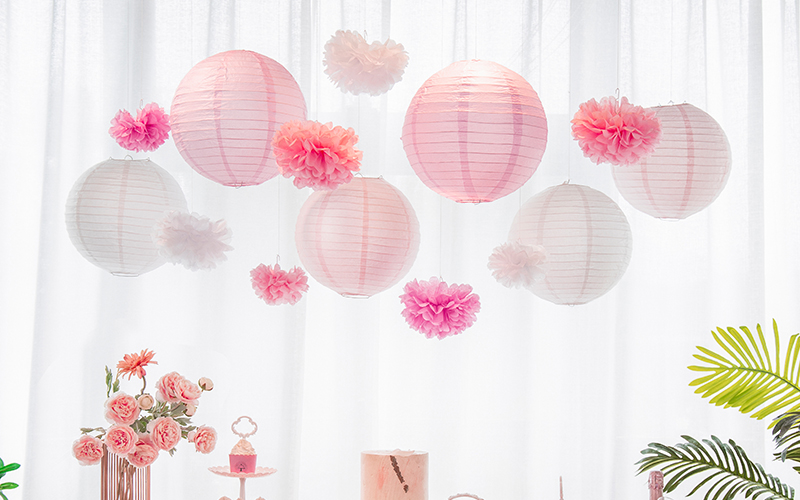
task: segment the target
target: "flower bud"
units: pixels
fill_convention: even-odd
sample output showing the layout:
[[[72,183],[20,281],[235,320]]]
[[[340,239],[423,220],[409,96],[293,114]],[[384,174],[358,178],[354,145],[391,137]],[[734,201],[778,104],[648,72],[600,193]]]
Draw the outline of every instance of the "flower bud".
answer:
[[[195,405],[191,404],[186,404],[185,415],[189,417],[193,416],[196,412],[197,409]]]
[[[143,410],[147,410],[151,409],[154,405],[154,400],[152,396],[148,394],[143,394],[138,397],[137,401],[138,401],[139,408]]]
[[[213,381],[208,378],[204,377],[203,377],[199,379],[198,384],[202,390],[206,391],[210,391],[212,390],[214,386]]]

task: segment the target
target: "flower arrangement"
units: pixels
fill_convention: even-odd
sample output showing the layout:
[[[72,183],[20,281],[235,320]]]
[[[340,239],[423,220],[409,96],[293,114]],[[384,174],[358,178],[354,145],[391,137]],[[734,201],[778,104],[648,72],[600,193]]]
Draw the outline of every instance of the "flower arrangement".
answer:
[[[135,467],[147,467],[155,461],[162,450],[172,455],[181,438],[194,443],[196,451],[209,454],[215,448],[217,433],[211,426],[193,426],[190,419],[196,412],[201,393],[213,389],[213,381],[202,377],[196,385],[176,372],[171,372],[161,377],[156,383],[156,396],[147,393],[146,366],[158,363],[153,360],[154,352],[144,349],[139,353],[126,354],[118,364],[116,377],[107,366],[105,380],[108,398],[104,406],[106,419],[111,425],[107,427],[81,428],[82,436],[73,443],[73,455],[83,465],[94,465],[102,459],[104,445],[111,452],[124,457]],[[142,380],[142,388],[138,395],[132,396],[120,390],[120,378],[125,376],[129,379],[136,377]]]

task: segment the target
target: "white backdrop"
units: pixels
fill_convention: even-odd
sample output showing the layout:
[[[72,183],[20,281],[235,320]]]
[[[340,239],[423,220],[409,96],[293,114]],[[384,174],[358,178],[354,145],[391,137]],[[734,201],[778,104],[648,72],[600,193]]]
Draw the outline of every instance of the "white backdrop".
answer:
[[[24,466],[5,478],[23,483],[11,498],[98,498],[100,467],[80,467],[70,453],[81,426],[102,426],[103,370],[127,353],[150,347],[157,355],[150,382],[168,371],[215,380],[216,390],[204,395],[195,420],[220,430],[219,449],[206,457],[181,444],[175,457],[162,456],[153,467],[153,498],[216,498],[235,495],[237,482],[207,473],[207,466],[222,465],[235,440],[227,426],[243,413],[260,423],[253,441],[261,463],[279,469],[274,477],[249,482],[248,495],[276,499],[358,498],[360,450],[412,448],[430,452],[430,498],[439,500],[466,490],[488,499],[557,497],[559,476],[563,476],[566,500],[634,498],[647,496],[646,477],[634,475],[639,452],[652,440],[674,445],[681,436],[734,438],[758,461],[769,462],[772,450],[765,423],[709,405],[687,387],[695,345],[712,346],[712,327],[778,323],[786,337],[800,329],[798,244],[800,123],[797,2],[658,0],[491,0],[342,0],[196,1],[0,0],[0,399],[0,457]],[[106,132],[116,111],[154,101],[168,108],[179,80],[198,60],[232,48],[252,49],[278,60],[295,76],[306,98],[310,118],[356,128],[364,154],[363,174],[384,177],[408,196],[420,219],[422,238],[419,256],[409,275],[394,288],[367,300],[346,299],[312,281],[308,296],[295,306],[268,307],[253,295],[248,271],[260,262],[298,265],[293,236],[295,218],[309,190],[296,190],[287,179],[273,179],[260,186],[234,189],[212,183],[190,169],[171,142],[148,156],[179,180],[192,210],[229,223],[235,249],[216,271],[194,273],[169,264],[138,278],[117,278],[87,263],[70,244],[64,225],[64,202],[73,183],[84,170],[107,158],[125,156]],[[437,196],[418,180],[406,160],[399,137],[405,109],[418,86],[442,67],[467,57],[494,60],[522,74],[540,94],[549,121],[549,143],[540,169],[519,192],[487,205],[460,205]],[[724,127],[732,147],[733,169],[725,191],[710,208],[682,222],[661,222],[635,210],[618,195],[608,167],[589,163],[569,135],[569,120],[582,101],[614,94],[616,89],[638,105],[690,102],[711,114]],[[485,265],[493,248],[504,241],[519,204],[542,189],[568,180],[598,189],[619,203],[633,228],[633,256],[626,275],[612,292],[584,306],[558,306],[496,284]],[[355,29],[372,39],[391,38],[405,45],[411,59],[402,82],[382,97],[355,97],[338,92],[323,73],[322,46],[337,29]],[[406,280],[434,277],[473,285],[483,304],[476,324],[459,337],[430,341],[405,326],[398,297]],[[799,485],[789,467],[767,462],[767,470]]]

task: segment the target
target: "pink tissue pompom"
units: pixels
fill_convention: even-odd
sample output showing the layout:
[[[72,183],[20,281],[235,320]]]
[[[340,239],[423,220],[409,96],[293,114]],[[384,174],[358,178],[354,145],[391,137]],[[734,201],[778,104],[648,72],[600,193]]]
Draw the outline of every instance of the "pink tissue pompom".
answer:
[[[335,84],[344,92],[349,92],[355,95],[366,93],[375,96],[385,93],[401,80],[409,58],[403,46],[390,39],[383,43],[374,40],[370,45],[358,32],[338,30],[325,45],[323,63],[326,67],[324,71]]]
[[[156,222],[152,236],[153,241],[157,245],[160,254],[169,262],[175,264],[180,264],[193,271],[214,269],[218,263],[228,260],[225,252],[233,250],[229,243],[233,233],[227,226],[226,221],[222,219],[214,222],[207,217],[194,213],[190,213],[177,210],[166,214]]]
[[[619,104],[614,96],[602,98],[599,103],[593,99],[581,104],[572,121],[572,135],[578,142],[585,156],[598,164],[604,162],[619,166],[634,164],[652,153],[661,140],[661,123],[654,111],[630,104],[625,96]]]
[[[250,271],[252,286],[256,295],[270,305],[288,304],[293,305],[301,299],[304,292],[308,291],[307,276],[300,267],[294,267],[288,271],[283,271],[277,263],[273,266],[259,265]]]
[[[461,333],[475,322],[477,313],[480,309],[480,303],[478,294],[472,293],[472,286],[465,284],[455,284],[448,286],[446,282],[440,282],[435,276],[428,281],[420,281],[414,280],[406,284],[404,288],[405,293],[400,296],[401,301],[405,307],[402,314],[412,329],[416,330],[424,334],[428,338],[438,337],[440,339]]]
[[[359,171],[362,152],[354,148],[358,138],[352,128],[346,129],[340,126],[333,127],[331,123],[324,124],[314,121],[290,121],[283,124],[275,134],[272,141],[273,152],[281,174],[287,178],[294,177],[293,183],[297,188],[310,187],[316,190],[333,190],[341,184],[350,182],[354,172]]]
[[[541,245],[526,245],[516,241],[505,243],[495,248],[489,258],[488,267],[492,272],[493,277],[502,285],[509,288],[528,288],[541,279],[545,274],[544,264],[547,259],[547,253]]]
[[[112,125],[109,130],[110,134],[121,147],[133,151],[154,151],[165,142],[169,135],[170,130],[169,117],[156,103],[149,103],[139,110],[135,120],[127,110],[119,110],[115,117],[111,120]]]

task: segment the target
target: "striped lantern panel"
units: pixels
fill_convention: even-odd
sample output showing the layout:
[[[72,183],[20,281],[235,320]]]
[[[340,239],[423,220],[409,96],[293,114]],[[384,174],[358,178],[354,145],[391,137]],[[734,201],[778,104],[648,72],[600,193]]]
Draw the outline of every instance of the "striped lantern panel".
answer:
[[[654,217],[664,219],[684,219],[704,209],[714,201],[725,187],[731,169],[731,153],[725,133],[716,121],[705,112],[690,104],[653,107],[662,124],[662,139],[651,155],[637,164],[628,166],[612,166],[612,174],[617,187],[624,198],[635,208]]]
[[[584,304],[608,292],[622,278],[630,260],[632,248],[632,234],[627,219],[615,202],[602,193],[586,186],[573,184],[564,184],[548,188],[529,199],[520,209],[514,220],[509,236],[509,241],[519,241],[523,244],[544,246],[548,258],[543,265],[545,276],[530,287],[531,291],[539,297],[554,303],[572,305]]]
[[[68,196],[65,210],[67,231],[74,246],[91,263],[117,276],[137,276],[157,268],[165,262],[152,238],[155,223],[167,213],[174,210],[187,211],[187,203],[179,184],[168,172],[149,160],[123,160],[109,159],[90,168],[75,182]]]
[[[307,272],[321,284],[345,296],[352,297],[368,297],[387,289],[397,283],[408,273],[417,255],[420,240],[419,225],[414,209],[402,193],[383,179],[356,177],[332,191],[317,191],[311,194],[302,207],[296,224],[295,239],[300,259]]]
[[[226,186],[242,186],[257,185],[277,175],[278,169],[272,150],[271,141],[274,134],[286,120],[306,120],[306,105],[300,89],[293,77],[281,64],[256,52],[241,50],[234,50],[217,54],[201,61],[188,72],[177,88],[170,111],[170,123],[174,141],[180,153],[193,169],[210,180]]]
[[[526,182],[538,168],[547,143],[547,121],[538,95],[523,77],[499,64],[489,61],[469,60],[454,63],[430,77],[415,94],[407,110],[402,135],[405,152],[414,170],[424,184],[442,196],[464,203],[490,202],[514,192]]]

